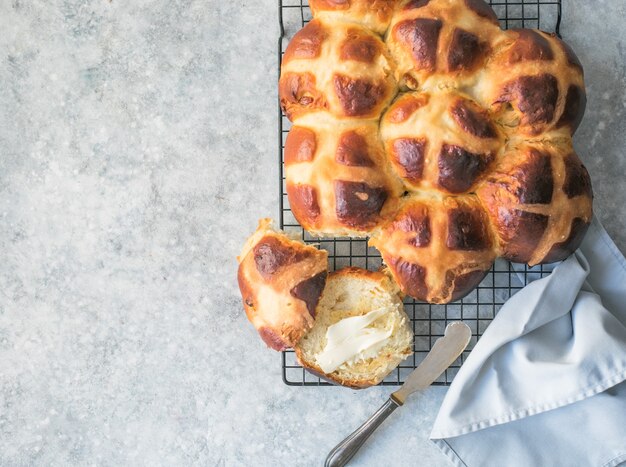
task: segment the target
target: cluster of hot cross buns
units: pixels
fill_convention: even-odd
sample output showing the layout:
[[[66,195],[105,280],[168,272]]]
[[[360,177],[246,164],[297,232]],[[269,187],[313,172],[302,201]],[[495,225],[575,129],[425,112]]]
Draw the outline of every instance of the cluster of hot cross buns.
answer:
[[[592,218],[592,193],[590,177],[572,147],[572,137],[584,114],[586,101],[582,66],[573,51],[555,36],[536,30],[501,30],[494,11],[482,0],[310,0],[313,19],[293,37],[283,57],[279,89],[282,108],[293,124],[285,144],[286,187],[292,212],[304,229],[318,236],[370,236],[370,244],[379,249],[386,266],[405,294],[433,303],[446,303],[470,292],[484,277],[497,257],[532,265],[562,260],[578,247]]]

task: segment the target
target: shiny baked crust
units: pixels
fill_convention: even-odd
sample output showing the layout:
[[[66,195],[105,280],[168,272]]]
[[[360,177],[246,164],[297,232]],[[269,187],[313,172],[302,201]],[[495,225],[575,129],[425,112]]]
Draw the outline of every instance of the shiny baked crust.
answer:
[[[347,18],[349,22],[354,22],[362,26],[379,34],[383,34],[387,29],[398,0],[309,0],[309,5],[315,17],[327,21],[341,21]]]
[[[532,265],[563,260],[579,246],[591,221],[593,194],[589,175],[573,149],[572,138],[585,113],[586,97],[582,66],[572,49],[555,36],[536,30],[502,30],[492,9],[482,0],[401,0],[395,1],[311,0],[314,19],[294,37],[286,51],[279,84],[282,108],[294,124],[285,147],[286,186],[291,208],[302,227],[319,236],[370,236],[403,292],[428,302],[443,303],[460,298],[477,284],[498,256]],[[406,213],[422,211],[431,236],[429,245],[410,245]],[[451,248],[446,242],[464,221],[470,222],[468,236],[482,238],[480,250]],[[471,221],[454,213],[471,210]]]
[[[591,218],[593,196],[589,174],[570,145],[564,144],[556,145],[538,142],[530,143],[524,142],[505,153],[493,170],[477,189],[477,194],[488,213],[499,240],[499,254],[510,261],[531,264],[551,263],[564,259],[580,246]]]
[[[363,237],[394,212],[398,198],[403,192],[402,183],[392,175],[378,133],[378,122],[371,120],[354,120],[342,122],[324,112],[317,112],[298,119],[298,123],[292,127],[285,144],[286,189],[293,213],[304,228],[314,234],[323,235],[331,231],[336,236],[348,236]]]
[[[325,285],[327,274],[327,252],[291,239],[281,232],[273,229],[269,219],[262,219],[257,230],[248,240],[239,258],[238,281],[247,317],[257,330],[265,343],[272,349],[283,350],[293,347],[298,341],[313,325],[316,307]]]
[[[308,113],[323,110],[340,119],[377,119],[398,92],[393,73],[393,63],[390,58],[387,48],[379,36],[355,23],[334,22],[329,24],[319,19],[313,19],[293,37],[283,56],[279,84],[280,102],[286,114],[292,121]]]
[[[405,293],[420,300],[432,303],[445,303],[460,299],[477,286],[489,271],[495,259],[495,240],[491,232],[485,211],[476,196],[470,195],[460,197],[436,196],[424,192],[403,198],[402,205],[394,219],[383,228],[375,232],[369,243],[378,248],[389,271]]]
[[[456,195],[475,191],[476,184],[492,170],[505,141],[505,132],[492,121],[488,113],[467,95],[457,91],[405,92],[395,101],[382,118],[381,125],[381,136],[388,159],[397,176],[401,178],[409,191],[435,190],[444,194]]]

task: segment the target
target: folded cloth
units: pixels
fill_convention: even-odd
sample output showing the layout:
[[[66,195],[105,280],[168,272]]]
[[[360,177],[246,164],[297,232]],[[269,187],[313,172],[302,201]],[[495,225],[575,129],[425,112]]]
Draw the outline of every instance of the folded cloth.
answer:
[[[626,261],[597,219],[594,219],[581,248],[571,257],[555,267],[548,277],[536,280],[509,299],[493,320],[457,374],[445,398],[430,437],[457,466],[615,466],[626,461]]]

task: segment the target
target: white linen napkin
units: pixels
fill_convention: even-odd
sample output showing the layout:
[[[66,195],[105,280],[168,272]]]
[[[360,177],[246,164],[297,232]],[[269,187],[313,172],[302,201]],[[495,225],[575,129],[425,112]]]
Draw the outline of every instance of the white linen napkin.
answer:
[[[460,369],[447,393],[433,428],[431,439],[459,466],[616,466],[626,460],[626,261],[597,219],[594,219],[581,248],[571,257],[554,268],[550,276],[534,281],[511,298],[501,309]]]

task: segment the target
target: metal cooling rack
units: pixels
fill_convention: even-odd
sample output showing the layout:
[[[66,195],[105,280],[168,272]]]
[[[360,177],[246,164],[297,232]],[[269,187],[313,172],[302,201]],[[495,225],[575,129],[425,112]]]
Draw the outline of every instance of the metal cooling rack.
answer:
[[[414,354],[406,360],[380,384],[385,385],[400,385],[410,373],[424,358],[437,338],[441,337],[447,324],[452,321],[462,320],[472,329],[472,338],[467,350],[459,358],[434,384],[439,385],[449,385],[466,357],[504,303],[531,279],[547,275],[549,271],[542,266],[532,268],[518,265],[514,266],[499,258],[482,283],[472,292],[460,301],[444,305],[433,305],[409,299],[405,300],[405,309],[410,319],[415,337],[414,344]],[[300,227],[290,210],[285,185],[283,158],[285,140],[291,124],[281,111],[279,105],[280,225],[285,231],[298,233],[306,243],[314,243],[329,252],[329,269],[335,270],[348,266],[356,266],[376,271],[381,265],[381,257],[374,248],[367,248],[367,239],[333,238],[312,237]],[[559,35],[562,9],[561,0],[496,0],[489,1],[499,18],[503,28],[536,28]],[[279,20],[281,35],[279,42],[279,64],[290,38],[312,18],[307,0],[279,0]],[[282,373],[284,382],[288,385],[299,386],[331,386],[327,382],[305,371],[298,363],[293,351],[284,351],[282,355]]]

